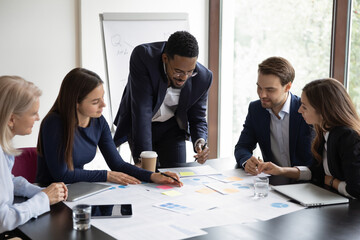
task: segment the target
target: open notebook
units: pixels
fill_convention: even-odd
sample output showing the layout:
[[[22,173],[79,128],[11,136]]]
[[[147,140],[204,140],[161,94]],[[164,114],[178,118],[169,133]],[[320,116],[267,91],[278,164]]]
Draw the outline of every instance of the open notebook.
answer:
[[[81,199],[92,195],[103,191],[110,188],[110,186],[108,185],[98,183],[88,182],[79,182],[68,185],[67,184],[68,192],[68,196],[67,201],[76,201]]]
[[[300,184],[293,184],[276,186],[272,186],[272,190],[273,189],[281,193],[298,202],[302,205],[306,207],[311,207],[318,206],[335,204],[348,203],[349,199],[335,193],[329,191],[310,183],[302,183]]]

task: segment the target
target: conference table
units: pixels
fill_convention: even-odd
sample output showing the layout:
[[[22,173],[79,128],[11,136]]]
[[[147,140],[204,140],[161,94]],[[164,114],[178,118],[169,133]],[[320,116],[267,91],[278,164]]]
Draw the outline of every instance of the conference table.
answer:
[[[349,204],[343,204],[309,208],[284,215],[269,220],[243,224],[237,224],[214,227],[202,229],[209,234],[190,238],[191,239],[287,239],[360,239],[360,201],[351,199]],[[50,207],[51,211],[18,227],[18,229],[30,239],[100,239],[105,240],[114,238],[93,226],[89,229],[85,231],[77,231],[72,229],[72,211],[63,203],[59,203]],[[220,171],[237,168],[234,158],[219,159],[207,160],[207,164]],[[274,176],[270,176],[270,184],[274,185],[294,183],[293,181],[282,177]],[[189,166],[193,166],[198,163],[187,163],[179,165],[179,167]]]

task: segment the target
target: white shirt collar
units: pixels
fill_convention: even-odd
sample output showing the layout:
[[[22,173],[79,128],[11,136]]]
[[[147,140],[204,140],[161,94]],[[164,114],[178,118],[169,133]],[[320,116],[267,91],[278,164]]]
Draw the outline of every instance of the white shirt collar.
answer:
[[[326,142],[327,142],[329,135],[329,131],[323,133],[325,141]]]
[[[280,119],[283,119],[285,115],[285,114],[289,114],[290,113],[291,99],[291,94],[292,93],[288,92],[287,100],[285,102],[281,110],[280,109],[279,115]],[[272,110],[270,109],[265,109],[270,112],[268,113],[274,114]]]

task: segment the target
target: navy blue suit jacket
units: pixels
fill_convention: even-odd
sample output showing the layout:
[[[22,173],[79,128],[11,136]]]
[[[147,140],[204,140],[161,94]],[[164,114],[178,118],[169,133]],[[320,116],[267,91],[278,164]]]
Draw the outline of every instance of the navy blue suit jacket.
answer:
[[[342,126],[331,128],[327,142],[327,157],[329,170],[332,176],[341,181],[346,181],[346,191],[352,196],[360,200],[360,137],[355,131],[350,128]],[[323,164],[315,161],[312,167],[310,168],[312,173],[312,182],[320,186],[324,186],[325,170],[324,172]],[[325,142],[323,137],[318,152],[322,157]]]
[[[250,103],[247,116],[239,140],[235,147],[235,157],[238,164],[241,165],[253,155],[253,152],[258,142],[260,147],[264,161],[273,161],[273,155],[271,150],[270,135],[270,114],[266,109],[261,106],[260,100],[258,100]],[[311,127],[305,122],[298,110],[301,104],[300,98],[291,94],[290,114],[289,125],[289,150],[291,166],[307,166],[311,165],[312,161],[311,149],[312,131]]]
[[[157,42],[137,46],[133,51],[130,60],[130,71],[127,84],[123,94],[117,115],[114,122],[117,127],[114,137],[115,144],[118,146],[126,141],[128,136],[132,136],[133,148],[133,158],[138,157],[142,151],[152,150],[152,118],[157,112],[164,100],[168,86],[168,82],[164,70],[163,62],[161,58],[166,42]],[[212,72],[199,63],[197,63],[195,70],[198,74],[188,79],[181,91],[179,102],[175,115],[180,128],[190,134],[192,140],[195,141],[200,138],[207,139],[207,133],[206,110],[208,93],[212,80]]]

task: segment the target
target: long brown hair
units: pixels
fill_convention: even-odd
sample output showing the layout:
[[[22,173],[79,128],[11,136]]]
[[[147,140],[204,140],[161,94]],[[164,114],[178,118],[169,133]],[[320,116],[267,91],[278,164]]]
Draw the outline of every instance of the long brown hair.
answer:
[[[53,106],[45,117],[43,121],[52,113],[57,113],[59,114],[63,124],[63,137],[61,146],[59,146],[60,151],[64,151],[64,160],[70,170],[73,170],[73,162],[72,155],[73,149],[74,135],[78,125],[77,104],[82,102],[87,95],[98,86],[104,83],[96,73],[83,68],[75,68],[66,75],[63,81],[57,98]],[[43,156],[43,151],[41,141],[41,134],[39,134],[37,148],[39,156]],[[41,130],[43,123],[41,123]]]
[[[322,140],[324,132],[328,131],[337,126],[346,126],[354,130],[360,135],[360,119],[357,113],[354,105],[344,87],[340,82],[335,79],[329,78],[316,80],[309,83],[303,88],[303,92],[306,96],[311,106],[315,109],[317,113],[321,114],[323,121],[319,124],[314,124],[316,135],[313,141],[311,150],[315,158],[318,162],[322,161],[321,155],[317,152]]]

